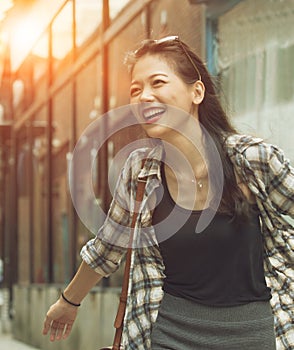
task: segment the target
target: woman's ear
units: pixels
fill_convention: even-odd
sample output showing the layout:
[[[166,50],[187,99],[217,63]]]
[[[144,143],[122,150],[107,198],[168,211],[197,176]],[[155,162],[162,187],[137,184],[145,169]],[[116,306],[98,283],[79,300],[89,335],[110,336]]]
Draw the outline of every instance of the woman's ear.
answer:
[[[198,105],[203,101],[205,93],[205,87],[202,81],[199,80],[195,82],[193,86],[193,103],[197,105]]]

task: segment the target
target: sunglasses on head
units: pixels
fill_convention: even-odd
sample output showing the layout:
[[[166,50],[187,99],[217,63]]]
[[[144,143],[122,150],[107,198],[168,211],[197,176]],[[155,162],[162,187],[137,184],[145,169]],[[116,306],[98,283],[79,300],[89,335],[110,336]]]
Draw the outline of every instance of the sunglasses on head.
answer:
[[[178,43],[186,56],[188,58],[196,72],[198,76],[198,80],[202,81],[201,80],[201,75],[196,65],[189,54],[187,50],[180,39],[179,40],[179,36],[169,36],[158,39],[150,40],[156,44],[160,44],[168,42],[172,42],[174,41]]]

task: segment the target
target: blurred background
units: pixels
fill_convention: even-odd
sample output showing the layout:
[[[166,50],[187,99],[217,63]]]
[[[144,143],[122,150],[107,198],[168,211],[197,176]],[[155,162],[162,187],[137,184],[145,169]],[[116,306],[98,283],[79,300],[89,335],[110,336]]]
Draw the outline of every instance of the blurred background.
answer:
[[[122,274],[120,270],[95,288],[85,300],[70,340],[50,345],[47,338],[41,336],[42,323],[48,306],[56,299],[80,263],[79,249],[92,235],[79,219],[72,205],[67,179],[69,163],[75,144],[87,126],[110,109],[128,104],[129,77],[123,62],[125,53],[136,46],[142,39],[164,35],[177,35],[193,47],[206,63],[209,70],[220,82],[223,103],[237,128],[243,132],[258,136],[281,147],[293,163],[294,157],[294,63],[294,0],[56,0],[0,0],[0,287],[0,331],[13,333],[15,338],[41,349],[88,350],[110,343],[112,336],[112,327]],[[115,154],[136,137],[137,131],[126,129],[108,139],[98,153],[89,152],[88,157],[95,157],[94,186],[98,204],[107,210],[111,197],[108,185],[108,169]],[[82,178],[78,178],[75,183],[81,198],[86,193]],[[89,149],[96,149],[95,140],[85,140]],[[95,218],[95,206],[89,203],[91,213]],[[97,225],[102,224],[98,216]]]

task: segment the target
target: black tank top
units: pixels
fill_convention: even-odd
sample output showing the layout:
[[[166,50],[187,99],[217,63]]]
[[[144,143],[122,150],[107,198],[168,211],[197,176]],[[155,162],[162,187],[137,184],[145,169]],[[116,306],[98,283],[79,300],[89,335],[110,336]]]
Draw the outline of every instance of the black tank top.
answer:
[[[153,214],[153,223],[164,263],[166,277],[164,281],[164,291],[175,296],[181,297],[205,304],[219,306],[230,306],[243,304],[254,301],[265,301],[271,298],[270,290],[266,285],[264,274],[262,240],[258,211],[253,212],[249,221],[239,225],[232,221],[230,216],[220,213],[216,213],[209,225],[200,233],[195,233],[195,228],[202,211],[189,211],[176,205],[169,193],[166,182],[164,171],[162,171],[163,186],[158,189],[157,196],[160,200]],[[172,212],[173,220],[180,221],[184,218],[185,223],[176,233],[163,241],[162,237],[167,236],[169,232],[164,232],[164,225],[157,225],[165,219]],[[163,195],[159,194],[163,189]]]

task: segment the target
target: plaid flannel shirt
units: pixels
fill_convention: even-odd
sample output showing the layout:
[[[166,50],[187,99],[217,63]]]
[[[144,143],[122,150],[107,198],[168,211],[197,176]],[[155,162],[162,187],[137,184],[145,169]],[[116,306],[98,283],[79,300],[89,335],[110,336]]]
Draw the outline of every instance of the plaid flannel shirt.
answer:
[[[158,145],[151,149],[140,149],[132,153],[128,159],[118,181],[113,200],[106,219],[95,238],[89,241],[81,250],[81,258],[100,274],[107,276],[117,269],[125,252],[128,238],[130,223],[130,213],[134,208],[137,180],[141,178],[147,178],[145,193],[138,216],[135,232],[135,240],[140,239],[140,248],[133,249],[127,303],[122,340],[123,348],[128,349],[144,350],[151,349],[150,336],[152,325],[156,320],[163,293],[162,288],[164,276],[164,268],[152,224],[152,210],[148,203],[148,199],[154,194],[154,189],[161,184],[160,165],[163,154],[162,146]],[[275,326],[277,350],[294,350],[294,229],[285,216],[294,217],[294,171],[280,149],[275,146],[265,143],[260,139],[242,135],[230,135],[225,142],[225,147],[236,171],[255,196],[259,208],[264,242],[264,262],[266,281],[272,292],[271,304],[275,319]],[[147,159],[141,170],[141,158]]]

